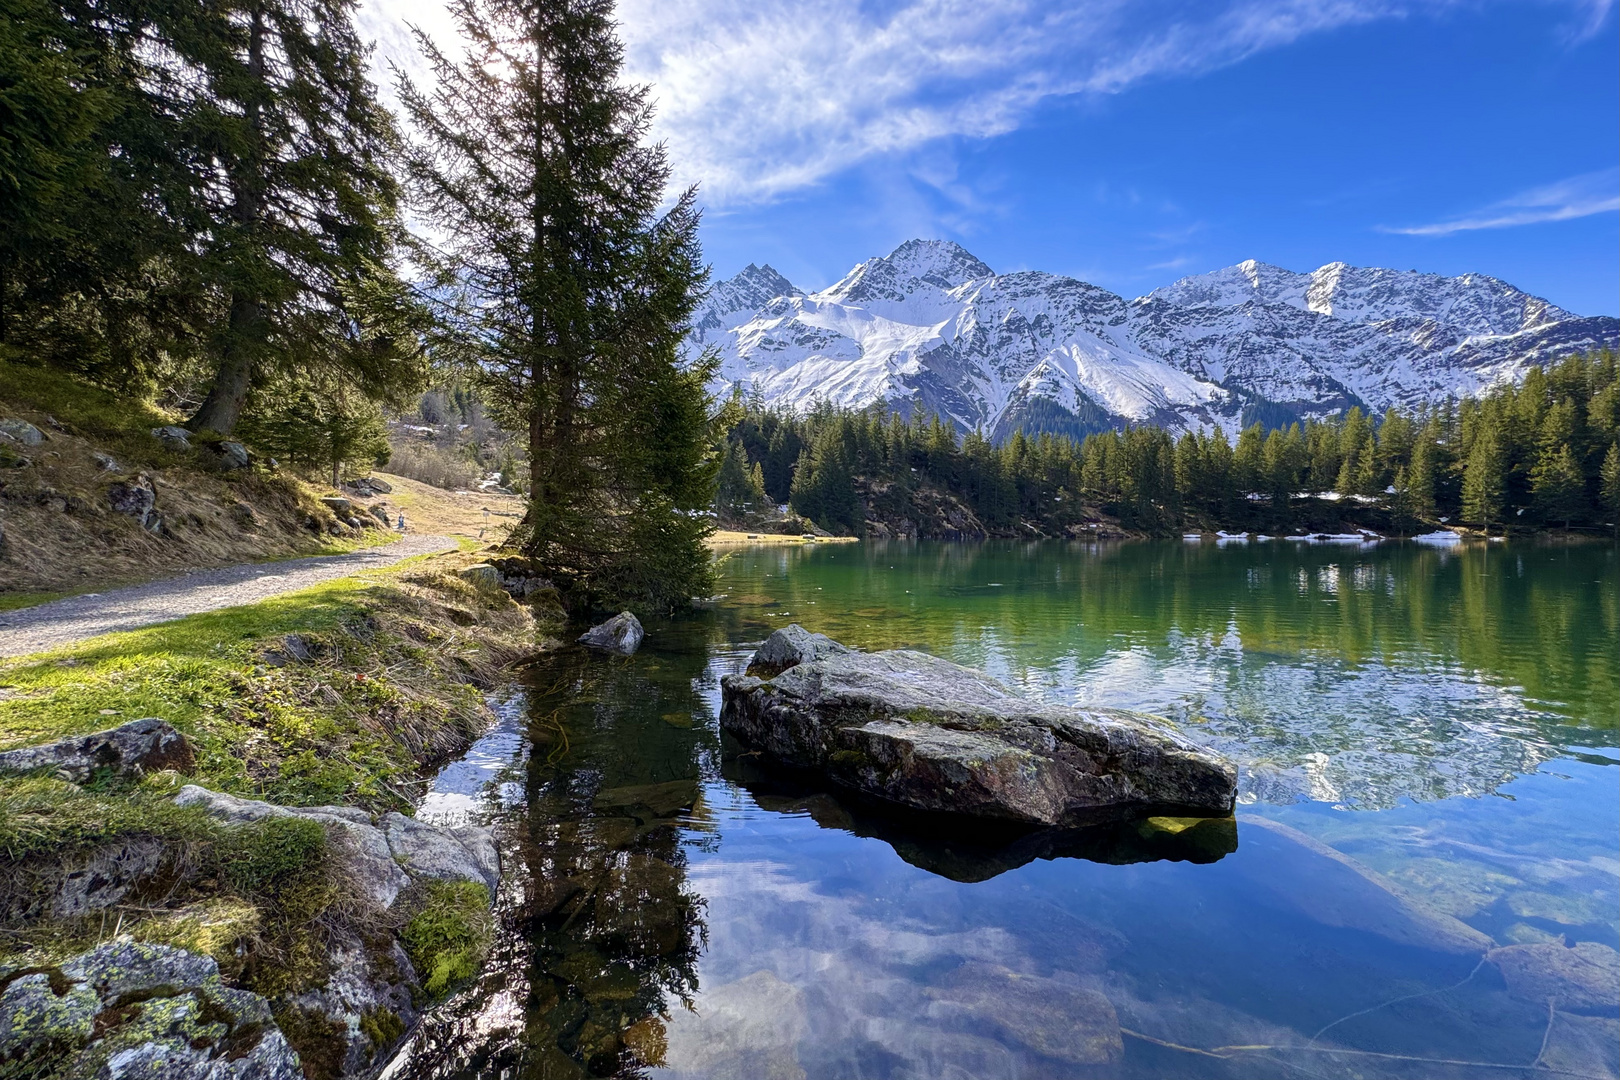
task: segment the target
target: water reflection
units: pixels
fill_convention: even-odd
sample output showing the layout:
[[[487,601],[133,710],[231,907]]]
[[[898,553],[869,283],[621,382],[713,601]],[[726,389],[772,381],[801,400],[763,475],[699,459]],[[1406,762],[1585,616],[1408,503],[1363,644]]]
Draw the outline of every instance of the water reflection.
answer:
[[[727,737],[722,776],[744,789],[757,807],[773,813],[806,816],[822,827],[884,841],[908,864],[958,882],[981,882],[1039,859],[1073,858],[1118,865],[1162,860],[1212,863],[1237,849],[1238,837],[1236,819],[1125,814],[1081,828],[1020,830],[978,820],[911,813],[863,799],[854,793],[830,790],[801,775],[766,766]]]
[[[1620,599],[1614,551],[1146,545],[1090,550],[1058,545],[865,546],[741,553],[724,566],[730,607],[653,629],[643,653],[628,661],[560,655],[535,671],[521,722],[527,754],[488,792],[508,862],[496,956],[481,980],[437,1013],[393,1075],[412,1077],[838,1078],[1020,1080],[1041,1077],[1511,1078],[1620,1075],[1620,1001],[1597,1011],[1517,996],[1483,952],[1516,943],[1620,945],[1620,794],[1614,782]],[[726,754],[715,720],[719,674],[741,669],[755,640],[790,620],[867,647],[922,646],[1054,700],[1143,708],[1162,713],[1243,759],[1245,800],[1235,821],[1135,820],[1100,829],[1007,838],[905,819]]]
[[[697,689],[705,665],[701,653],[614,663],[573,651],[549,659],[529,672],[527,731],[531,746],[521,775],[526,797],[519,813],[496,812],[506,878],[498,907],[500,927],[495,953],[477,985],[462,993],[425,1024],[391,1075],[402,1077],[536,1077],[637,1076],[666,1057],[668,1011],[690,1001],[698,989],[696,966],[705,938],[702,897],[687,885],[689,849],[703,850],[712,834],[700,781],[702,763],[717,747],[712,725],[694,722],[707,708]]]

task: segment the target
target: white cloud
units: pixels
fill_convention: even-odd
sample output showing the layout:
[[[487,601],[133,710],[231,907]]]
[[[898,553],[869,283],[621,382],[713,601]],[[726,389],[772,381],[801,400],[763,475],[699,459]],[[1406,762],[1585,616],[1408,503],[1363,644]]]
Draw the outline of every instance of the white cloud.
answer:
[[[1381,227],[1380,231],[1413,236],[1444,236],[1460,232],[1504,228],[1549,222],[1555,222],[1620,211],[1620,168],[1612,168],[1573,177],[1525,192],[1466,216],[1448,221],[1412,227]]]
[[[711,207],[767,201],[815,184],[862,161],[919,147],[949,136],[984,137],[1012,131],[1044,100],[1065,95],[1118,93],[1148,79],[1195,75],[1326,30],[1376,20],[1449,10],[1470,0],[619,0],[628,77],[652,84],[658,104],[657,135],[668,141],[681,183],[699,182]],[[408,19],[447,44],[454,36],[441,7],[400,0],[365,0],[360,29],[379,42],[378,55],[420,75],[422,67],[401,28]],[[1577,12],[1582,27],[1604,18],[1615,0],[1551,0]]]

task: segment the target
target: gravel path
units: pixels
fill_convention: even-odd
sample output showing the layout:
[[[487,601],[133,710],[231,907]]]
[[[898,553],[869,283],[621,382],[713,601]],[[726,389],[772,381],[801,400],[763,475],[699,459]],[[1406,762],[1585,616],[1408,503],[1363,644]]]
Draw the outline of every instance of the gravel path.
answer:
[[[251,603],[364,571],[385,567],[413,556],[455,550],[456,542],[444,536],[411,535],[385,546],[346,554],[250,564],[190,573],[184,576],[106,592],[85,594],[0,614],[0,656],[19,656],[45,651],[100,634],[129,630],[212,610]]]

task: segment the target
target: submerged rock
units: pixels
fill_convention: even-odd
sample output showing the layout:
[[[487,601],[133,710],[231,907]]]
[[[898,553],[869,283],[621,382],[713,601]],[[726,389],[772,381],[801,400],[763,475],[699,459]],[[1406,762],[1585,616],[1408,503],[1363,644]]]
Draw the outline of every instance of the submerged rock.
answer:
[[[1119,1062],[1124,1056],[1123,1040],[1115,1010],[1104,994],[1055,979],[1018,973],[993,964],[970,962],[951,974],[942,986],[927,990],[936,1003],[929,1009],[929,1018],[946,1023],[959,1020],[988,1025],[1007,1041],[1023,1045],[1041,1056],[1073,1065],[1101,1065]]]
[[[1500,970],[1511,995],[1521,1000],[1537,1004],[1551,1003],[1558,1008],[1580,1012],[1620,1013],[1620,953],[1598,942],[1581,942],[1571,947],[1559,942],[1538,944],[1524,944],[1492,949],[1485,957]]]
[[[0,969],[0,1062],[43,1076],[158,1078],[169,1080],[300,1080],[304,1075],[299,1059],[274,1022],[269,1005],[259,995],[223,986],[215,960],[176,948],[119,939],[54,967],[7,973]]]
[[[578,642],[590,648],[615,654],[628,656],[636,652],[644,638],[644,630],[636,616],[628,611],[624,611],[612,618],[592,628],[578,638]]]
[[[1325,925],[1363,931],[1412,947],[1462,955],[1482,955],[1493,944],[1488,936],[1425,902],[1407,895],[1394,883],[1346,855],[1283,823],[1256,817],[1244,818],[1242,843],[1244,857],[1235,864],[1240,871],[1308,917]]]
[[[983,673],[908,649],[867,654],[818,641],[797,626],[772,634],[754,660],[811,655],[770,679],[736,674],[723,678],[722,728],[779,763],[821,771],[838,784],[912,809],[963,814],[1032,826],[1081,824],[1103,810],[1172,806],[1214,814],[1229,814],[1235,801],[1236,769],[1230,762],[1182,737],[1161,720],[1114,710],[1086,710],[1028,702]]]
[[[117,775],[138,777],[166,769],[190,773],[195,765],[194,752],[185,737],[164,720],[145,717],[114,728],[33,747],[27,747],[0,753],[0,773],[20,773],[46,771],[78,783],[90,781],[97,769],[108,769]]]
[[[803,991],[779,979],[773,971],[761,970],[737,981],[705,990],[696,1009],[672,1012],[665,1037],[668,1046],[661,1060],[647,1062],[669,1068],[678,1077],[700,1077],[706,1080],[802,1080],[807,1074],[797,1059],[796,1046],[810,1031]]]

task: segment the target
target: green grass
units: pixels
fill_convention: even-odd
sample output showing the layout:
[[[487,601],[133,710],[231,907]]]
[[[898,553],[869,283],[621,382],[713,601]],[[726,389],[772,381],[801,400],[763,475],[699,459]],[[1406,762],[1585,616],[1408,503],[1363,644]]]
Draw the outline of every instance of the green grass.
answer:
[[[179,458],[151,436],[151,428],[177,423],[177,417],[166,414],[141,397],[111,391],[50,368],[23,364],[0,358],[0,403],[48,414],[62,422],[70,432],[109,442],[108,449],[121,449],[140,460],[167,463]]]
[[[82,594],[79,592],[62,591],[58,592],[30,592],[0,593],[0,613],[36,606],[55,600]]]
[[[479,659],[477,640],[450,641],[439,622],[477,623],[480,604],[511,604],[503,597],[485,597],[455,578],[442,579],[434,606],[391,585],[394,575],[421,565],[409,559],[386,571],[331,582],[256,604],[201,614],[158,626],[95,638],[53,652],[0,663],[0,750],[93,731],[145,716],[164,719],[188,736],[197,758],[196,783],[218,790],[294,805],[352,803],[376,809],[409,809],[408,785],[421,764],[402,730],[421,743],[466,738],[483,719],[481,697],[465,680],[465,668]],[[286,635],[297,633],[316,654],[315,662],[272,665]]]

